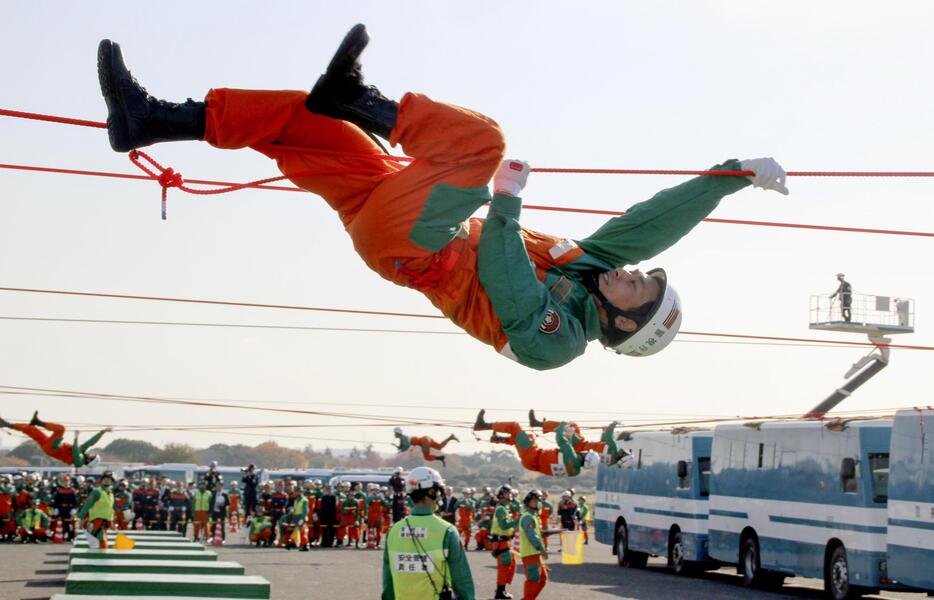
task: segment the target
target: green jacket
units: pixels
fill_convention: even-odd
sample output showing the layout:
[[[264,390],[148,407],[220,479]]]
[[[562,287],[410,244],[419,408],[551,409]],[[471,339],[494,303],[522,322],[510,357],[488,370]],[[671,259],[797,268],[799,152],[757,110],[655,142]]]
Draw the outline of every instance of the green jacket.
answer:
[[[655,256],[675,243],[714,210],[722,198],[751,184],[747,177],[701,176],[660,192],[650,199],[632,206],[624,215],[613,218],[589,237],[574,242],[584,253],[568,263],[547,269],[544,281],[540,281],[529,258],[519,223],[521,199],[505,195],[494,195],[481,235],[478,250],[478,272],[480,280],[509,339],[509,346],[519,363],[532,368],[542,370],[560,367],[584,353],[588,341],[599,339],[601,333],[595,301],[583,285],[583,275],[594,270],[605,271],[625,265],[633,265]],[[730,160],[711,170],[740,170],[739,161]]]
[[[447,565],[450,572],[452,587],[459,600],[475,600],[475,589],[468,561],[459,537],[455,528],[451,525],[444,539],[443,545],[447,558]],[[393,585],[389,556],[388,544],[384,549],[383,568],[383,583],[382,600],[397,600]],[[434,513],[430,508],[419,506],[412,509],[411,515],[430,515]]]

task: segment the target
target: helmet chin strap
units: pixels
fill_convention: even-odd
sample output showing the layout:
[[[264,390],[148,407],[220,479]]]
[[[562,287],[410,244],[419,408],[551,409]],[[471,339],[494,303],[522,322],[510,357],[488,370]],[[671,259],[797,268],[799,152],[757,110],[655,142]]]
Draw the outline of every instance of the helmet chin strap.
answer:
[[[604,272],[593,270],[583,274],[583,285],[589,292],[595,296],[607,315],[607,324],[604,328],[604,346],[617,346],[628,338],[633,332],[624,331],[617,328],[615,323],[617,315],[636,322],[640,327],[647,313],[642,307],[633,311],[622,310],[611,303],[599,289],[599,277]]]

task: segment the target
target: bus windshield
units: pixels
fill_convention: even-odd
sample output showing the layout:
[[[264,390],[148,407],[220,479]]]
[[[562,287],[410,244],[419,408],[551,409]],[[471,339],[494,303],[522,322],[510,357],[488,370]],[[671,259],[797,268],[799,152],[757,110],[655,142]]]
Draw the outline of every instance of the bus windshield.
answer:
[[[871,477],[873,500],[876,503],[886,503],[888,498],[889,462],[889,453],[870,453],[868,456]]]

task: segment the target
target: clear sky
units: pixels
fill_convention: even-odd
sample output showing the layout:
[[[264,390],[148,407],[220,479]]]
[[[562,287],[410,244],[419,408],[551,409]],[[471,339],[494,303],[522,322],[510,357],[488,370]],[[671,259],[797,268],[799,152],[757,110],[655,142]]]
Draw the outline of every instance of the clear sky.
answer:
[[[367,77],[392,98],[412,89],[495,117],[508,135],[508,155],[541,167],[704,168],[729,158],[773,156],[789,170],[934,170],[934,37],[934,4],[927,2],[802,1],[592,2],[161,2],[159,6],[110,2],[72,4],[31,0],[7,3],[0,24],[0,107],[98,120],[106,117],[94,66],[99,39],[118,40],[134,73],[152,93],[171,100],[199,99],[212,87],[308,89],[350,25],[365,21],[373,39],[363,58]],[[617,358],[593,343],[586,355],[560,370],[542,373],[525,369],[465,335],[441,335],[0,321],[0,385],[172,398],[265,402],[263,406],[362,414],[410,420],[471,422],[477,408],[488,407],[491,418],[521,418],[530,407],[547,416],[599,423],[614,417],[626,422],[693,415],[759,415],[803,412],[830,393],[865,350],[700,343],[693,336],[650,359]],[[159,188],[153,183],[0,170],[0,286],[154,295],[410,312],[434,312],[418,293],[389,284],[363,266],[331,210],[313,195],[255,191],[207,197],[170,192],[169,220],[159,220]],[[861,336],[808,331],[808,297],[836,289],[835,272],[844,271],[857,292],[913,297],[917,303],[917,332],[897,342],[934,345],[928,318],[934,287],[928,272],[933,241],[925,238],[702,224],[679,244],[641,267],[665,266],[685,305],[684,330],[854,340]],[[184,441],[198,446],[277,439],[288,446],[389,442],[393,425],[307,415],[0,394],[0,416],[19,421],[38,408],[48,420],[129,427],[317,425],[308,429],[241,428],[237,433],[158,431],[122,433],[155,442]],[[934,231],[934,179],[793,179],[788,197],[749,188],[725,199],[714,217]],[[455,331],[443,321],[0,293],[0,316],[78,318]],[[102,131],[0,117],[0,162],[135,173],[126,156],[111,152]],[[524,195],[529,203],[622,210],[683,178],[532,174]],[[894,350],[891,365],[844,404],[851,411],[931,404],[932,353]],[[274,163],[251,151],[225,152],[195,142],[157,146],[152,154],[188,177],[240,181],[278,175]],[[599,216],[525,211],[526,227],[571,238],[587,236],[605,220]],[[454,451],[484,449],[458,429],[463,441]],[[444,436],[446,428],[406,427],[409,432]]]

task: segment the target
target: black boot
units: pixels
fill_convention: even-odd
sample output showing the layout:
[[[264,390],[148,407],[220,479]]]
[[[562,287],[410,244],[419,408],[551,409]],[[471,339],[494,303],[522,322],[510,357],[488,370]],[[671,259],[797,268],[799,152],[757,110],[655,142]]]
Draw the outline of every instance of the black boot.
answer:
[[[485,413],[485,409],[481,409],[478,414],[473,428],[475,432],[476,431],[488,430],[492,430],[492,424],[485,421],[484,417]]]
[[[544,421],[536,418],[534,409],[529,409],[529,422],[531,428],[536,428],[544,426]]]
[[[30,422],[30,425],[35,426],[44,426],[44,424],[38,417],[38,410],[36,410]]]
[[[505,591],[505,585],[499,585],[496,589],[495,595],[494,596],[494,600],[510,600],[514,597],[512,595]]]
[[[383,96],[376,87],[365,85],[359,58],[369,41],[369,37],[363,24],[358,24],[348,32],[329,64],[325,73],[319,78],[305,102],[306,108],[311,112],[350,122],[358,126],[365,131],[388,139],[397,119],[398,109],[397,103]]]
[[[125,65],[120,47],[117,43],[105,39],[100,42],[98,53],[98,72],[101,89],[108,109],[107,123],[110,143],[114,151],[123,152],[161,142],[203,139],[205,130],[205,103],[189,100],[183,104],[171,103],[153,97],[137,82]]]
[[[12,428],[13,424],[0,417],[0,427],[5,428]]]
[[[492,443],[509,443],[511,437],[503,435],[499,435],[494,432],[491,436],[490,441]]]
[[[446,461],[445,456],[441,455],[440,457],[439,455],[439,460],[442,464],[442,466],[446,468]]]

